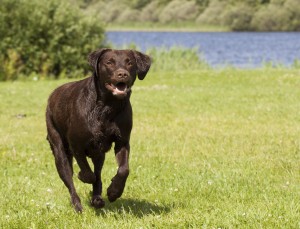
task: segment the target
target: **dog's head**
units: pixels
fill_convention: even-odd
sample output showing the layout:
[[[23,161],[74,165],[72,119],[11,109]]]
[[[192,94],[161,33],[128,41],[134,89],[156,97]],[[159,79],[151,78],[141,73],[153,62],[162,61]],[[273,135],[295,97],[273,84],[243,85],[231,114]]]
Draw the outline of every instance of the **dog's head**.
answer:
[[[89,54],[88,61],[92,68],[97,79],[96,79],[100,85],[100,87],[106,90],[114,96],[120,99],[125,98],[130,91],[133,85],[137,75],[140,80],[144,79],[149,69],[151,64],[151,60],[149,56],[137,51],[133,50],[122,50],[104,49],[100,49]]]

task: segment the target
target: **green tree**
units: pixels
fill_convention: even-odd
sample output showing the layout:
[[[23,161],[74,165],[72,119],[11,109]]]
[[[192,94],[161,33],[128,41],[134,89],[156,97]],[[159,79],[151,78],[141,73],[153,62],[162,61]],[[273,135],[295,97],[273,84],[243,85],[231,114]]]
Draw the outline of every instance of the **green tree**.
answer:
[[[131,6],[132,8],[137,9],[141,9],[147,5],[148,4],[152,2],[151,0],[125,0],[127,4]]]
[[[198,14],[198,7],[195,2],[195,1],[178,0],[174,0],[167,4],[161,12],[159,16],[159,21],[164,23],[173,22],[185,21],[194,20]]]
[[[251,30],[251,23],[254,12],[254,8],[253,8],[249,5],[244,3],[240,3],[228,9],[224,15],[224,24],[228,26],[230,28],[235,31],[242,31]]]
[[[291,31],[300,31],[300,7],[299,0],[287,0],[284,4],[284,8],[290,13],[289,27]]]
[[[279,3],[278,1],[276,2],[271,3],[265,7],[260,8],[254,15],[251,24],[252,28],[253,28],[258,31],[275,31],[290,30],[289,26],[291,14],[290,13],[287,9],[283,7],[282,3]]]
[[[35,73],[40,75],[47,76],[53,75],[58,78],[62,73],[69,77],[74,77],[80,74],[86,73],[88,69],[86,62],[86,55],[91,51],[99,47],[104,38],[104,31],[99,21],[94,17],[84,15],[76,5],[72,5],[69,1],[53,0],[2,0],[0,6],[0,62],[0,80],[15,79],[21,74],[28,75]]]
[[[300,31],[300,7],[299,0],[67,0],[79,3],[83,6],[83,11],[88,12],[93,11],[100,15],[103,21],[108,23],[145,22],[164,23],[164,24],[188,21],[194,23],[221,26],[225,26],[233,30],[283,31]]]
[[[226,11],[225,12],[226,6],[226,2],[225,2],[221,0],[211,0],[207,8],[205,8],[204,12],[200,14],[196,20],[197,23],[202,24],[214,25],[218,25],[222,24],[223,18],[223,16]]]

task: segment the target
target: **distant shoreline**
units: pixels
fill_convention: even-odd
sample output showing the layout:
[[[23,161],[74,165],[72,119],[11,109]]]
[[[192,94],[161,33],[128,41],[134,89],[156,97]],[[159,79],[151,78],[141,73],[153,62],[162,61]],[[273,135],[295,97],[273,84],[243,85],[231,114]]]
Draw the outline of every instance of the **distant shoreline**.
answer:
[[[271,31],[265,30],[267,31],[244,30],[240,31],[234,31],[227,27],[223,26],[200,25],[195,24],[191,23],[187,23],[167,24],[169,25],[162,24],[146,23],[142,23],[136,22],[138,23],[127,23],[117,24],[113,23],[104,25],[103,26],[107,32],[139,32],[137,31],[146,32],[259,32],[257,33],[266,32],[300,32],[298,31],[284,31],[286,30]]]
[[[229,28],[224,27],[212,26],[199,26],[188,24],[187,25],[183,24],[176,25],[166,26],[159,24],[142,24],[136,23],[138,24],[123,24],[125,25],[119,24],[109,24],[105,26],[105,30],[109,32],[121,31],[128,32],[142,31],[143,32],[230,32]]]
[[[232,32],[230,31],[225,30],[223,31],[205,30],[187,29],[175,29],[165,28],[167,29],[161,28],[157,29],[151,28],[142,29],[132,28],[106,28],[105,32],[217,32],[215,33],[222,32]]]
[[[194,28],[147,28],[142,28],[122,27],[106,27],[105,30],[107,32],[184,32],[196,32],[194,33],[200,32],[204,32],[217,33],[226,32],[245,33],[249,32],[262,33],[300,33],[299,31],[250,31],[252,30],[246,31],[235,31],[223,29],[217,30],[201,28],[198,29]]]

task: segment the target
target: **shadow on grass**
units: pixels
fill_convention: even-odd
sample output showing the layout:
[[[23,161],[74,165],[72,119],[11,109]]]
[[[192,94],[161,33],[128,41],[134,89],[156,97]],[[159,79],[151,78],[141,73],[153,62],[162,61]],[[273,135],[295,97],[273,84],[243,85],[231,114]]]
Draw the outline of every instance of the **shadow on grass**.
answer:
[[[95,209],[97,215],[105,217],[111,214],[111,213],[116,214],[130,214],[135,216],[136,217],[141,218],[148,215],[159,215],[163,213],[167,213],[170,212],[170,208],[166,206],[159,204],[151,203],[145,200],[127,199],[119,199],[115,202],[111,203],[106,199],[105,201],[106,205],[103,209]]]

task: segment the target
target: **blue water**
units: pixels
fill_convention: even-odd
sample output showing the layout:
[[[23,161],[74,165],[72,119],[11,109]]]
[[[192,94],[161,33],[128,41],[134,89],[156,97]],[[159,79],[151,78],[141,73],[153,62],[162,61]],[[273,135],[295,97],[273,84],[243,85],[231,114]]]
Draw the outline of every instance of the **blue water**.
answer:
[[[164,47],[169,48],[173,46],[178,46],[188,48],[198,48],[200,58],[204,60],[213,67],[231,65],[240,68],[252,68],[259,67],[268,62],[275,64],[281,64],[287,66],[291,66],[296,59],[300,60],[300,33],[294,32],[270,32],[266,33],[246,32],[107,32],[107,41],[118,48],[123,48],[133,43],[142,51],[146,50],[153,47]]]

